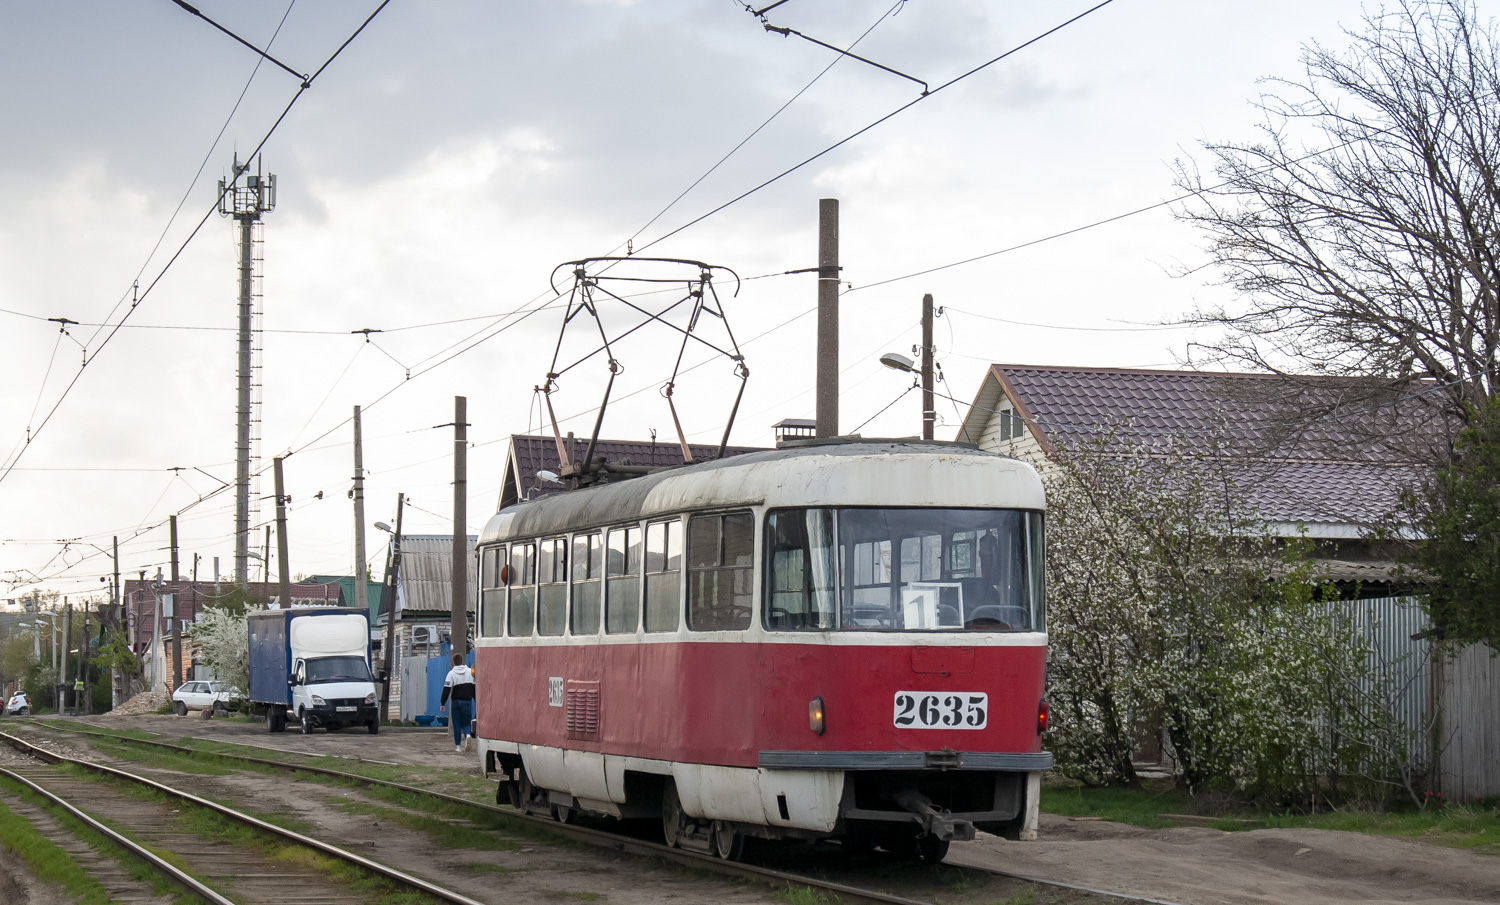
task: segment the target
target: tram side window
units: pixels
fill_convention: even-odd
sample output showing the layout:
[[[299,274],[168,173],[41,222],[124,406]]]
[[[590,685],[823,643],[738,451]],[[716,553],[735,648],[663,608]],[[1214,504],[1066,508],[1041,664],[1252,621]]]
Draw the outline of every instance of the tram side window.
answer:
[[[597,533],[575,535],[572,542],[572,597],[571,632],[576,635],[595,634],[599,631],[604,563],[604,552],[601,534]]]
[[[506,548],[502,546],[483,550],[480,573],[481,581],[480,633],[482,637],[497,637],[502,635],[506,598],[505,584],[501,574],[506,561]]]
[[[531,543],[512,544],[510,562],[510,586],[507,634],[514,637],[524,637],[533,635],[536,590],[535,583],[536,577],[535,570],[536,564],[535,545]]]
[[[538,570],[537,633],[544,636],[559,636],[564,633],[566,624],[568,591],[566,561],[567,541],[563,538],[541,540],[538,545]]]
[[[688,553],[689,569],[688,628],[697,631],[745,630],[750,626],[753,595],[754,519],[748,511],[717,515],[696,516],[689,520]]]
[[[612,634],[636,632],[640,621],[641,531],[638,527],[612,529],[608,532],[606,570],[606,631]]]
[[[837,625],[837,596],[838,584],[835,566],[834,512],[827,509],[799,509],[773,512],[768,519],[766,540],[768,605],[764,615],[766,628],[780,630],[830,630]]]
[[[646,632],[663,632],[676,631],[680,622],[681,598],[681,583],[682,523],[675,521],[648,524],[646,534],[644,627]]]

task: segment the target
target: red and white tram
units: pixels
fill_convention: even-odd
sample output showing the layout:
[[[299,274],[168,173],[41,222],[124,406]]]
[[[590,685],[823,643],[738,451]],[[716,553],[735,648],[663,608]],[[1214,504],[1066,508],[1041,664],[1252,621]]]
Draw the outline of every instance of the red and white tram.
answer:
[[[953,443],[810,441],[552,495],[503,509],[489,521],[479,541],[478,738],[485,771],[500,778],[499,800],[566,820],[579,810],[627,818],[661,816],[668,842],[737,858],[747,837],[841,838],[941,859],[951,839],[971,839],[976,828],[1016,838],[1034,838],[1040,777],[1053,760],[1040,744],[1046,721],[1042,484],[1030,464]]]

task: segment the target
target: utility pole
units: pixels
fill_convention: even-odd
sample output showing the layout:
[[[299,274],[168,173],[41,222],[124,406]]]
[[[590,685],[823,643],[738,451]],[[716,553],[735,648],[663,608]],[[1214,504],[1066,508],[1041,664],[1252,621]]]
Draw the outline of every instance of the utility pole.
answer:
[[[184,680],[182,672],[180,627],[181,617],[181,602],[177,522],[177,516],[172,514],[169,523],[170,545],[170,563],[172,590],[169,597],[170,603],[167,614],[169,627],[171,632],[171,645],[173,689],[181,688]]]
[[[839,200],[826,198],[819,201],[817,346],[816,351],[816,436],[822,438],[838,436],[839,323],[838,294],[840,274],[838,240],[839,218]]]
[[[282,457],[275,457],[273,461],[277,535],[279,586],[279,593],[283,608],[289,608],[291,604],[291,587],[286,517],[285,507],[286,499],[284,492]]]
[[[263,604],[269,607],[269,555],[271,532],[271,524],[266,524],[262,555],[262,596]]]
[[[89,669],[90,636],[89,625],[89,608],[86,601],[83,608],[82,638],[80,645],[79,677],[75,687],[82,693],[82,700],[78,709],[85,715],[91,715],[92,710],[91,679]]]
[[[364,506],[364,486],[362,458],[361,409],[357,404],[353,410],[354,442],[354,479],[353,492],[355,525],[354,602],[356,607],[363,612],[368,612],[368,588],[366,576],[365,523]]]
[[[382,588],[381,610],[387,614],[387,622],[384,652],[386,678],[383,686],[381,711],[382,719],[389,719],[391,677],[394,669],[394,653],[396,640],[397,594],[401,555],[402,520],[404,505],[404,495],[398,495],[398,506],[394,531],[388,555],[384,582]]]
[[[263,214],[273,210],[276,202],[276,176],[263,177],[257,160],[257,173],[247,175],[248,164],[241,164],[235,155],[233,179],[219,182],[219,213],[237,221],[239,228],[239,266],[235,520],[235,581],[243,587],[248,585],[248,558],[251,515],[250,494],[252,446],[252,407],[255,261],[254,248],[255,227]],[[242,186],[239,180],[241,175],[247,176]]]
[[[58,714],[63,715],[65,711],[67,694],[68,652],[70,645],[72,614],[71,605],[64,596],[64,620],[62,646],[60,653],[60,669],[57,676],[58,688]]]
[[[159,663],[165,664],[162,652],[163,645],[161,629],[162,607],[162,593],[163,583],[160,566],[153,586],[154,596],[152,642],[151,686],[149,690],[156,690],[156,686],[165,683],[165,679],[162,674],[163,670]]]
[[[935,417],[934,388],[934,363],[933,330],[934,310],[933,297],[930,293],[923,296],[921,321],[922,337],[921,374],[923,440],[934,440]]]
[[[467,568],[468,562],[466,512],[466,396],[455,396],[455,409],[453,531],[451,586],[451,607],[450,640],[453,654],[465,655],[467,651]]]
[[[113,586],[111,598],[111,606],[119,606],[118,610],[112,610],[112,615],[118,613],[122,630],[125,631],[126,643],[129,644],[131,639],[128,633],[128,618],[124,612],[124,597],[120,579],[118,548],[118,536],[113,536]],[[111,709],[119,705],[120,683],[119,669],[112,669],[111,680]]]

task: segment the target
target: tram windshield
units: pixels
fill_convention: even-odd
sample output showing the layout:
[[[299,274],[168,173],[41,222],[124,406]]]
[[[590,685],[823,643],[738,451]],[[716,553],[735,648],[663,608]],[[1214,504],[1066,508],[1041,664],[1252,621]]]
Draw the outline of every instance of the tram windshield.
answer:
[[[772,630],[913,631],[1044,631],[1042,513],[1029,511],[984,509],[836,509],[809,508],[772,511],[767,526],[765,625]]]

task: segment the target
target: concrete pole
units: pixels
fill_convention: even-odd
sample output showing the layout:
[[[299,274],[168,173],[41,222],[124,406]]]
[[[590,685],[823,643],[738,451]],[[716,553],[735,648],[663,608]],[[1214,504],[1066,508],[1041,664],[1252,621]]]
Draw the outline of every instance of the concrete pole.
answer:
[[[269,556],[271,532],[271,524],[266,524],[262,555],[262,601],[264,605],[269,606]],[[286,607],[284,601],[281,606]]]
[[[821,438],[838,436],[839,323],[839,249],[838,245],[839,203],[838,199],[820,199],[819,204],[818,296],[816,364],[816,436]]]
[[[381,713],[383,719],[390,720],[390,690],[392,673],[396,667],[394,657],[396,638],[397,604],[397,592],[400,572],[402,524],[404,504],[404,495],[398,495],[398,506],[382,594],[382,608],[386,607],[388,601],[386,634],[384,646],[386,680],[383,687]]]
[[[287,531],[283,474],[283,457],[274,457],[273,462],[277,536],[279,587],[279,594],[283,608],[290,608],[292,600]]]
[[[244,588],[249,582],[248,560],[250,521],[250,449],[251,389],[253,252],[252,247],[254,217],[239,214],[236,218],[240,229],[240,251],[238,317],[236,474],[235,493],[235,581]]]
[[[921,368],[922,402],[923,411],[922,418],[922,437],[926,440],[934,440],[935,416],[934,391],[933,334],[934,307],[932,294],[924,294],[922,301],[922,345]]]
[[[455,396],[455,408],[453,532],[451,586],[451,609],[450,638],[453,653],[462,655],[467,653],[467,578],[466,477],[466,397]]]
[[[58,715],[64,715],[67,697],[68,651],[70,646],[72,614],[71,605],[64,596],[64,605],[63,612],[65,621],[62,632],[62,647],[59,653],[60,661],[60,669],[57,677],[58,689]]]
[[[153,627],[151,646],[152,653],[151,666],[151,684],[148,690],[155,691],[159,685],[164,683],[162,664],[164,663],[161,630],[162,604],[161,597],[162,581],[160,567],[154,585]]]
[[[365,518],[364,507],[364,489],[362,456],[361,409],[357,404],[353,411],[354,441],[354,514],[355,523],[354,606],[363,612],[368,612],[368,586],[366,578]]]
[[[174,690],[181,687],[184,681],[181,658],[181,643],[180,630],[182,603],[181,599],[178,546],[177,519],[174,513],[170,518],[170,564],[172,588],[171,593],[172,606],[170,616],[172,671],[172,686]]]
[[[128,618],[124,612],[124,597],[120,577],[118,549],[118,539],[116,535],[113,539],[113,575],[114,579],[111,600],[111,605],[121,607],[111,612],[119,614],[120,623],[122,627],[128,627]],[[111,709],[119,705],[120,684],[121,680],[118,668],[114,669],[110,678],[111,682]],[[127,645],[129,641],[128,629],[122,628],[126,633]]]

